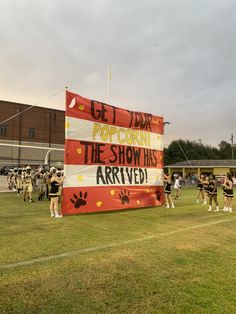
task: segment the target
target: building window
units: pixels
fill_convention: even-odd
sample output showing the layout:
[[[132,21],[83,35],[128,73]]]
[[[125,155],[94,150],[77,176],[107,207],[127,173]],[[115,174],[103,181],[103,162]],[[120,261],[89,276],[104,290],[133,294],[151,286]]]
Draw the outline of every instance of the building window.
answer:
[[[31,138],[35,138],[35,128],[29,128],[29,137]]]
[[[0,136],[6,136],[7,134],[7,126],[5,125],[0,125]]]

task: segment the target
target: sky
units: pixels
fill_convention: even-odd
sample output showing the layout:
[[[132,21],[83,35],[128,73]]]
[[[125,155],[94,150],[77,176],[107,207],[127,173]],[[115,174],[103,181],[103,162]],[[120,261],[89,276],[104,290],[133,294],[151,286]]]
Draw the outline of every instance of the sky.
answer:
[[[236,20],[236,0],[91,0],[82,1],[72,0],[0,0],[0,99],[4,100],[65,110],[65,85],[70,90],[87,98],[106,102],[107,88],[107,69],[109,64],[111,69],[110,96],[110,104],[127,109],[151,113],[164,116],[164,120],[171,123],[165,127],[165,146],[175,139],[194,140],[214,146],[218,145],[221,140],[229,141],[231,134],[236,137],[235,127],[236,113],[236,42],[235,38]]]

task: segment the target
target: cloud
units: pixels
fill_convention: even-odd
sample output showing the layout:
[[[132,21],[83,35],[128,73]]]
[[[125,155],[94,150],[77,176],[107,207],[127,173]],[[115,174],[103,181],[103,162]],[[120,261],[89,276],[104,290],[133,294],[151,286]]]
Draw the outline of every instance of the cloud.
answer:
[[[89,98],[106,101],[107,65],[111,64],[112,76],[110,98],[112,104],[133,110],[146,111],[156,114],[163,114],[167,120],[172,122],[173,136],[167,131],[166,142],[176,137],[194,139],[202,138],[203,142],[217,144],[221,136],[234,132],[236,66],[234,61],[236,46],[234,39],[234,30],[236,26],[236,3],[232,0],[202,0],[194,1],[176,0],[118,1],[112,0],[64,1],[60,0],[40,1],[21,0],[15,1],[2,0],[0,14],[0,39],[1,43],[0,58],[0,82],[2,99],[32,104],[46,98],[55,91],[60,90],[66,85],[71,89]],[[64,109],[64,98],[62,94],[41,105]]]

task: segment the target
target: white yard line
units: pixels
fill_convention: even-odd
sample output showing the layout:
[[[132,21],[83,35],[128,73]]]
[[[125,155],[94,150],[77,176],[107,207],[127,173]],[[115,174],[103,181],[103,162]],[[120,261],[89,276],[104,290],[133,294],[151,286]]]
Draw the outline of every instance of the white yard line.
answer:
[[[229,222],[234,221],[236,220],[236,218],[233,218],[229,219],[225,219],[207,223],[202,224],[170,231],[163,233],[156,234],[140,238],[137,238],[120,242],[107,244],[93,247],[90,247],[78,250],[63,253],[34,259],[31,260],[7,264],[0,265],[0,269],[5,270],[3,269],[7,269],[14,268],[24,266],[28,266],[57,259],[66,257],[70,257],[80,255],[86,253],[94,252],[103,250],[111,248],[120,247],[126,245],[153,239],[161,237],[165,237],[170,235],[179,233],[192,230],[198,229],[210,226]]]

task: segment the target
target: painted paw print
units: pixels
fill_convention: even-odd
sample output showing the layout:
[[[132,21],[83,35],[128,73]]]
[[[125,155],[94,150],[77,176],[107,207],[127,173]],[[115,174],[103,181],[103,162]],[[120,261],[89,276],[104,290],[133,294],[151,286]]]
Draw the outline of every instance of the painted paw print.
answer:
[[[160,201],[161,199],[161,193],[158,189],[155,193],[156,197],[156,200]]]
[[[127,190],[123,190],[119,195],[120,199],[121,199],[121,203],[124,204],[129,204],[129,194],[130,194]]]
[[[76,208],[80,208],[81,206],[85,206],[87,202],[86,201],[87,196],[87,192],[84,193],[84,197],[82,192],[81,191],[79,194],[79,198],[76,194],[73,194],[74,198],[74,199],[71,198],[70,200],[74,206]]]

